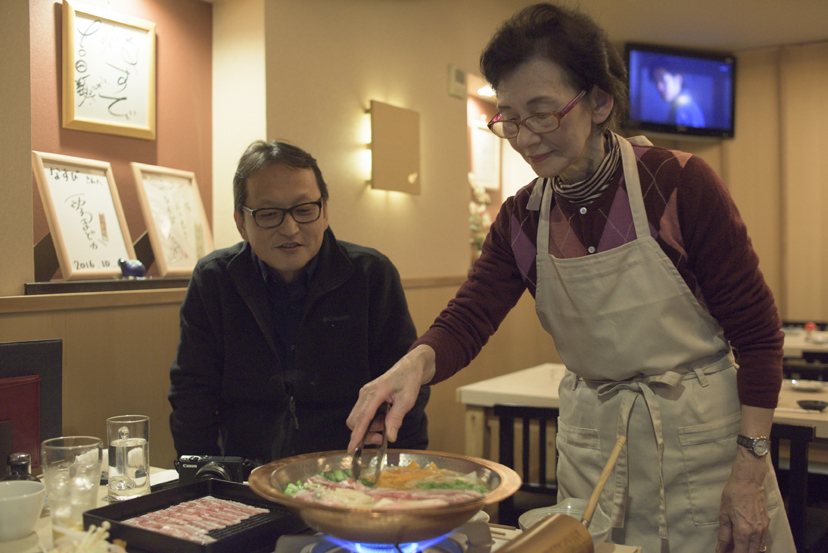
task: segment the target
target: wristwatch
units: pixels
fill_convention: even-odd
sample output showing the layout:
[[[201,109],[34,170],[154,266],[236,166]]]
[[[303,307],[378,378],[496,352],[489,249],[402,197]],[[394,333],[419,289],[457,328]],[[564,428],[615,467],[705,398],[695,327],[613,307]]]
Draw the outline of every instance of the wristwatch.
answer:
[[[765,456],[769,451],[770,444],[768,438],[764,436],[754,437],[749,437],[739,434],[737,438],[737,444],[744,447],[758,458]]]

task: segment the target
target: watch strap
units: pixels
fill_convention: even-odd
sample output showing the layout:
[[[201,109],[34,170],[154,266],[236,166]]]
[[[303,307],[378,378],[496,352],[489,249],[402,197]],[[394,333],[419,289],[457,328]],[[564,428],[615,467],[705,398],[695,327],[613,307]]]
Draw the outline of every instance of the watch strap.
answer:
[[[737,437],[737,444],[744,447],[756,457],[764,457],[769,451],[769,441],[767,437],[763,436],[753,437],[749,437],[739,434]]]

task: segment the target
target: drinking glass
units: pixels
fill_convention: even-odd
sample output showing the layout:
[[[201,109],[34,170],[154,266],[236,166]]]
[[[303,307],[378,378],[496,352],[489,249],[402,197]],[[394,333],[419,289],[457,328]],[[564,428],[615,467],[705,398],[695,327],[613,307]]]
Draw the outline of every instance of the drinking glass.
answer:
[[[51,515],[54,540],[66,534],[61,529],[83,530],[82,513],[97,506],[99,486],[101,474],[102,440],[96,437],[84,436],[69,436],[50,439],[43,442],[41,446],[41,460]]]
[[[148,494],[150,490],[149,467],[149,417],[142,415],[122,415],[108,418],[106,422],[109,445],[108,452],[108,500],[113,501],[121,501]]]

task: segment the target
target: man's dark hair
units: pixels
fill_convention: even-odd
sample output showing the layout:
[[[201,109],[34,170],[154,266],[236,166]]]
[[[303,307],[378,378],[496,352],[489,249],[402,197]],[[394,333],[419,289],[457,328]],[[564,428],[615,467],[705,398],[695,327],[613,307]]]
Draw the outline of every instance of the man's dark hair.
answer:
[[[279,141],[273,141],[269,143],[259,140],[250,144],[240,159],[233,179],[234,197],[234,210],[240,213],[247,200],[247,194],[246,183],[249,177],[267,165],[274,164],[281,164],[294,169],[312,169],[316,178],[317,185],[321,193],[322,200],[326,202],[328,198],[327,185],[324,180],[316,159],[307,152],[293,145]]]

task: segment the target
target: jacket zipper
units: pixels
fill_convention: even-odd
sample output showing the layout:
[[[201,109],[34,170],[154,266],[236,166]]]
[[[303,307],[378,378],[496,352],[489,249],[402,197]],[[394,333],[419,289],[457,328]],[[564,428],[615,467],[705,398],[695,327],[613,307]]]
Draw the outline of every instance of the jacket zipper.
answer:
[[[289,400],[289,409],[293,422],[294,430],[299,431],[299,424],[298,419],[296,413],[295,400],[293,395],[290,395]]]

